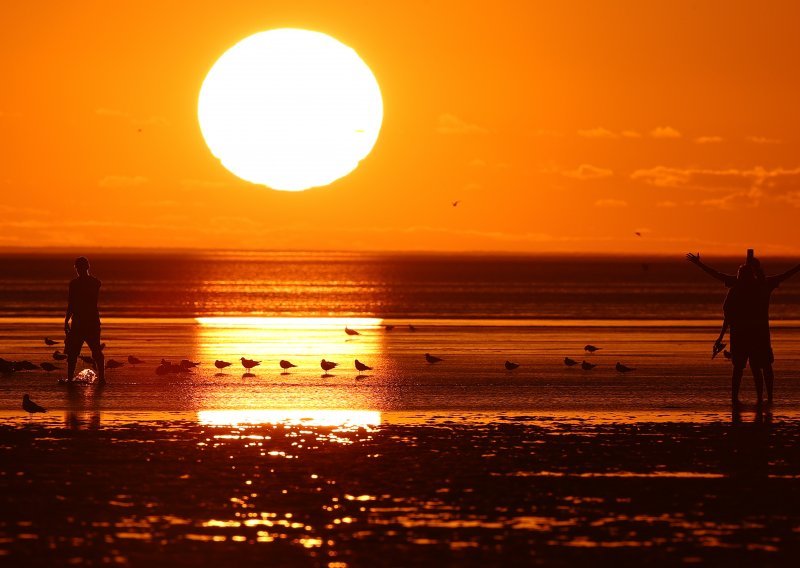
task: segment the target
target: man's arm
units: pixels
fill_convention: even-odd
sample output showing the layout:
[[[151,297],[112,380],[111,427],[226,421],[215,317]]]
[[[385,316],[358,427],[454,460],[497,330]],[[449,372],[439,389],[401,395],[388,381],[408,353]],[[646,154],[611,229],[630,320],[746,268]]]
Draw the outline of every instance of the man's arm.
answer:
[[[722,273],[703,263],[700,259],[700,253],[695,254],[687,253],[686,256],[687,260],[700,268],[714,278],[726,284],[735,279],[735,276]]]
[[[70,330],[70,325],[69,323],[73,313],[73,287],[71,282],[69,288],[68,303],[64,323],[64,329],[66,334],[69,334]]]
[[[797,265],[786,272],[770,277],[778,283],[780,283],[789,278],[800,272],[800,264]]]

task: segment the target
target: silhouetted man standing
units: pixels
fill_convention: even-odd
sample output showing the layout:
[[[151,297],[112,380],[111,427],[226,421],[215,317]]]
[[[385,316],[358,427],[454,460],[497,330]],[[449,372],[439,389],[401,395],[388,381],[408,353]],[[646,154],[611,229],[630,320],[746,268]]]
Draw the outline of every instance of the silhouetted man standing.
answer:
[[[65,331],[66,335],[65,346],[68,357],[68,382],[73,379],[77,360],[84,342],[88,345],[91,350],[96,366],[100,383],[105,382],[104,375],[104,358],[100,341],[100,319],[97,305],[101,281],[89,274],[90,263],[86,257],[80,257],[75,260],[75,267],[78,277],[71,281],[69,287],[69,297],[65,320]]]

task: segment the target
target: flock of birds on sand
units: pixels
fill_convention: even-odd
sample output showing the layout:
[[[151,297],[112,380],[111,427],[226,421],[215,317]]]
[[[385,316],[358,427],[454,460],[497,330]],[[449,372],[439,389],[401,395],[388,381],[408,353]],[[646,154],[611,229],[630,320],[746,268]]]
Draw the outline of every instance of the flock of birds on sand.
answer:
[[[46,361],[38,366],[29,361],[10,361],[0,358],[0,372],[8,374],[21,370],[43,370],[51,372],[59,368]],[[184,359],[177,364],[162,358],[155,372],[159,375],[189,373],[202,363]],[[570,367],[578,366],[585,371],[590,371],[599,365],[584,360],[578,361],[566,356],[563,361],[565,366]],[[45,413],[45,409],[31,400],[28,394],[23,397],[22,408],[30,414]],[[252,370],[261,365],[261,361],[241,357],[240,361],[247,374],[252,376]],[[321,359],[320,367],[325,373],[322,377],[329,377],[328,373],[340,365],[336,362]],[[278,364],[285,374],[298,366],[287,360],[281,359]],[[374,369],[355,358],[354,367],[360,374]],[[113,359],[107,359],[105,369],[115,369],[125,366],[124,362]],[[425,352],[424,357],[427,363],[432,365],[442,362],[443,358]],[[637,370],[616,361],[615,371],[624,374]],[[130,354],[126,360],[133,368],[146,362]],[[233,365],[233,363],[217,359],[213,365],[221,371]],[[514,371],[521,365],[506,359],[504,366],[507,371]],[[588,344],[583,348],[586,353],[593,354],[603,348]],[[96,364],[93,358],[88,356],[80,356],[80,360],[96,369]],[[53,358],[58,361],[66,359],[67,355],[57,350],[53,354]],[[345,326],[345,333],[350,336],[361,335],[358,331]],[[53,346],[58,342],[46,337],[43,342],[48,346]],[[390,331],[395,327],[387,324],[386,330]],[[730,359],[730,353],[724,350],[724,356]],[[410,331],[415,331],[414,327],[409,325]],[[106,346],[102,343],[101,348]]]

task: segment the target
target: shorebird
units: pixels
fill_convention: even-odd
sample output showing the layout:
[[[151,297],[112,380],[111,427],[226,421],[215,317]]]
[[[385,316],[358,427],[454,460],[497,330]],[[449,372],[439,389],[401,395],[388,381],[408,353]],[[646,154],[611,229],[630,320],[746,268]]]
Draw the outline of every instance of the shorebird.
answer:
[[[635,368],[632,368],[620,363],[621,362],[617,362],[615,366],[616,370],[621,373],[625,373],[630,372],[636,370]]]
[[[193,368],[199,366],[200,362],[194,362],[185,359],[180,362],[180,366],[183,368],[188,370]]]
[[[40,367],[47,372],[51,372],[58,369],[59,368],[49,362],[45,362],[40,364]]]
[[[642,236],[641,232],[637,231],[633,233],[638,237],[642,237]]]
[[[331,370],[338,366],[338,363],[330,361],[326,361],[325,359],[321,359],[320,366],[326,373]]]
[[[416,327],[410,324],[408,326],[408,330],[412,332],[414,332],[416,331]]]
[[[232,363],[224,361],[220,360],[215,360],[214,364],[217,369],[223,369],[232,365],[230,364]]]
[[[163,358],[162,357],[160,364],[163,365],[171,365],[171,362]]]
[[[564,360],[564,364],[569,367],[571,367],[579,364],[579,362],[575,360],[565,356]]]
[[[44,339],[44,343],[48,346],[52,346],[57,344],[58,342],[49,338],[50,337],[45,337]]]
[[[391,331],[393,330],[395,326],[390,324],[391,325],[385,325],[385,331]]]
[[[359,372],[369,371],[373,368],[361,362],[357,359],[354,361],[355,367]]]
[[[460,202],[460,200],[457,200],[452,202],[452,207],[457,207]]]
[[[90,365],[94,367],[96,366],[96,364],[93,358],[89,356],[80,356],[79,358],[85,363]]]
[[[124,363],[113,359],[109,359],[106,363],[105,368],[108,369],[115,369],[124,366]]]
[[[242,357],[240,358],[242,366],[249,371],[253,369],[254,367],[259,366],[261,362],[259,361],[252,360]]]
[[[443,361],[443,359],[435,356],[430,355],[429,353],[425,353],[425,358],[428,363],[433,364]]]
[[[24,394],[22,404],[23,409],[30,414],[39,413],[46,413],[47,411],[42,407],[31,400],[28,394]]]
[[[39,367],[27,360],[16,362],[15,366],[19,370],[28,371],[32,371],[39,370]],[[47,365],[51,365],[48,362]]]
[[[587,344],[584,348],[585,352],[593,353],[601,349],[603,349],[590,344]]]
[[[65,360],[68,356],[64,354],[57,350],[53,354],[53,359],[59,361]]]
[[[129,355],[127,360],[129,361],[127,362],[133,366],[144,363],[145,362],[136,357],[132,355]]]
[[[349,328],[350,327],[345,327],[345,333],[350,336],[356,336],[361,334],[357,331]]]
[[[517,369],[520,365],[516,363],[506,360],[504,365],[506,369],[507,370],[511,371]]]
[[[279,360],[279,365],[284,371],[288,371],[288,369],[293,368],[298,366],[292,363],[287,360]]]
[[[586,361],[582,361],[581,366],[583,370],[587,371],[591,370],[597,366],[596,364],[593,364]]]

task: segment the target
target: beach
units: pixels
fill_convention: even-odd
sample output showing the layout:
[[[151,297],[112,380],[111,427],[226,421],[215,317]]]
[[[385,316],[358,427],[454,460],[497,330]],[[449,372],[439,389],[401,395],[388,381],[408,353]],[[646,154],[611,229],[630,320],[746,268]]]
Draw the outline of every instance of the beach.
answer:
[[[116,563],[127,565],[269,560],[275,565],[354,566],[573,564],[577,562],[652,563],[727,562],[781,566],[797,552],[800,517],[792,508],[800,467],[796,452],[800,403],[798,329],[779,323],[775,331],[777,403],[760,414],[753,405],[753,388],[745,378],[742,414],[732,414],[729,404],[729,362],[710,359],[711,322],[439,320],[314,319],[261,319],[131,320],[111,318],[104,326],[107,357],[123,361],[132,353],[146,362],[109,371],[107,385],[58,385],[58,371],[15,373],[0,382],[3,518],[0,560],[31,565]],[[43,359],[50,349],[40,341],[58,322],[29,319],[1,322],[0,335],[13,358]],[[161,376],[154,372],[161,358],[201,362],[191,373]],[[18,404],[23,390],[49,412],[27,417]],[[599,365],[590,371],[563,365],[565,355]],[[235,355],[258,358],[263,364],[246,374]],[[355,357],[375,367],[363,375],[352,367]],[[322,357],[342,365],[326,374],[318,366]],[[637,368],[626,375],[613,369],[617,359]],[[285,374],[276,363],[284,357],[299,366]],[[422,356],[426,350],[445,359],[431,366]],[[212,365],[217,357],[235,363],[221,372]],[[591,355],[582,352],[587,339],[603,349]],[[514,372],[503,368],[506,358],[521,364]],[[344,334],[345,324],[360,331],[357,337]]]

